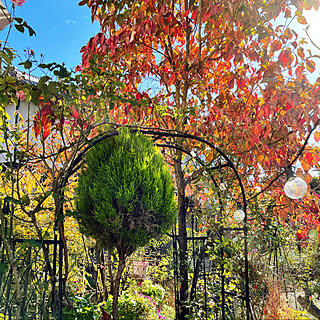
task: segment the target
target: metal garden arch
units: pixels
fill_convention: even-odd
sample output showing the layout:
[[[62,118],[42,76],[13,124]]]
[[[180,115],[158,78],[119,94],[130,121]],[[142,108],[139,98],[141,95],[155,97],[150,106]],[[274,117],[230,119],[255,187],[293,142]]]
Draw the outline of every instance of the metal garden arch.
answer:
[[[130,133],[140,132],[145,135],[150,136],[155,140],[159,140],[167,138],[180,138],[190,140],[194,140],[204,144],[209,147],[211,151],[215,151],[223,158],[225,162],[222,166],[228,167],[232,170],[237,180],[241,192],[242,208],[244,212],[243,226],[239,228],[225,228],[221,227],[220,232],[221,236],[226,231],[238,231],[243,232],[244,250],[244,254],[245,294],[244,298],[246,309],[246,319],[250,320],[250,299],[249,280],[248,249],[247,238],[248,234],[247,219],[247,203],[245,189],[239,173],[231,159],[217,146],[203,138],[186,133],[142,128],[142,129],[134,128],[130,127]],[[73,161],[66,172],[64,181],[67,183],[68,178],[77,172],[87,151],[100,142],[108,138],[118,134],[115,128],[114,130],[103,135],[90,142],[87,146]],[[225,281],[223,273],[223,265],[222,263],[221,278],[221,316],[223,320],[226,319],[225,307],[226,301]],[[171,143],[167,144],[158,144],[158,146],[179,149],[187,154],[189,151]],[[178,298],[176,302],[176,311],[179,311],[182,302],[179,298],[177,290],[176,293],[176,298]],[[190,239],[185,239],[185,241],[191,240],[192,241],[198,240],[205,241],[205,239],[196,239],[193,237]],[[213,184],[217,187],[217,183],[212,175],[210,175]],[[173,240],[179,240],[179,236],[173,235]],[[224,253],[222,247],[221,253],[222,257]],[[218,198],[220,198],[221,194],[218,194]],[[178,320],[182,320],[183,318],[177,318]]]
[[[246,309],[246,319],[250,319],[249,275],[248,270],[248,256],[247,237],[248,233],[247,222],[247,203],[245,191],[240,175],[231,159],[217,146],[203,138],[186,133],[151,129],[140,129],[131,127],[130,130],[133,134],[138,131],[145,135],[150,136],[155,140],[175,139],[179,138],[189,140],[197,141],[209,147],[212,152],[217,152],[221,158],[225,160],[224,166],[229,168],[233,171],[241,191],[241,197],[242,207],[245,214],[242,228],[227,229],[243,232],[245,268],[244,272],[245,276],[245,294],[244,298]],[[39,246],[46,246],[53,245],[53,250],[54,254],[52,263],[54,270],[59,269],[56,275],[58,283],[57,318],[59,320],[63,319],[62,304],[64,288],[63,287],[63,252],[64,246],[59,227],[63,227],[61,220],[58,219],[57,225],[55,226],[54,239],[40,242],[37,239],[33,241]],[[76,156],[66,169],[61,177],[59,184],[60,192],[57,196],[63,198],[63,188],[67,185],[69,178],[75,174],[80,169],[85,155],[93,146],[106,139],[118,134],[116,127],[115,129],[93,140],[88,142],[87,146]],[[226,319],[225,309],[226,297],[223,269],[223,263],[221,266],[221,319]],[[178,145],[171,142],[158,145],[164,148],[174,148],[186,153],[191,152]],[[191,242],[194,247],[196,241],[200,241],[201,245],[205,246],[206,237],[198,238],[193,236],[182,240]],[[183,320],[178,316],[181,306],[185,301],[181,301],[177,289],[176,292],[176,307],[178,320]],[[177,259],[179,251],[176,244],[181,240],[179,235],[172,233],[175,250],[176,248],[174,259]],[[213,185],[217,188],[217,183],[212,175],[210,175]],[[64,216],[64,214],[62,206],[59,212],[60,218]],[[225,230],[222,226],[219,231],[222,236]],[[23,243],[25,239],[16,240],[17,243]],[[220,254],[223,256],[224,252],[222,247]],[[179,273],[179,269],[175,269],[175,274]],[[218,190],[218,198],[222,197]],[[204,272],[204,281],[206,281],[206,277]],[[205,300],[205,309],[207,302]],[[206,273],[206,265],[204,269]]]

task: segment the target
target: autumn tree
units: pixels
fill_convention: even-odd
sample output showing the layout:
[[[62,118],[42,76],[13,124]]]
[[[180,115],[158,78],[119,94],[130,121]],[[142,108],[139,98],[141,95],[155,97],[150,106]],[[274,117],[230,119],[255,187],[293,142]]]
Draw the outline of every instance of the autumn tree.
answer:
[[[283,194],[281,187],[284,168],[299,158],[302,164],[301,174],[309,178],[308,169],[318,166],[318,149],[303,145],[319,122],[319,81],[310,84],[308,74],[315,71],[315,57],[304,46],[305,42],[289,24],[295,18],[302,26],[306,21],[302,13],[304,9],[318,9],[319,1],[255,1],[245,0],[223,1],[152,1],[134,1],[82,0],[79,4],[91,7],[92,20],[98,20],[102,30],[83,47],[83,66],[87,65],[92,57],[99,56],[99,61],[107,61],[110,69],[117,68],[125,75],[125,90],[135,96],[141,105],[117,101],[111,111],[111,120],[118,124],[131,124],[192,133],[206,138],[223,149],[235,163],[244,182],[249,199],[253,200],[263,193],[273,192],[272,198],[277,198],[282,205],[280,211],[275,210],[272,214],[280,214],[282,220],[287,218],[289,207],[301,218],[305,212],[300,203],[288,201]],[[174,172],[178,193],[179,213],[180,259],[186,262],[187,254],[186,229],[186,189],[192,180],[187,174],[182,163],[183,156],[180,149],[174,152]],[[218,168],[221,158],[204,151],[205,145],[191,143],[182,138],[175,141],[190,150],[197,149],[213,167]],[[188,300],[188,284],[186,270],[182,267],[180,271],[181,278],[180,297],[182,305],[178,319],[185,319],[189,311],[183,304]],[[236,188],[232,191],[238,196],[240,190]],[[319,132],[315,137],[319,142]]]

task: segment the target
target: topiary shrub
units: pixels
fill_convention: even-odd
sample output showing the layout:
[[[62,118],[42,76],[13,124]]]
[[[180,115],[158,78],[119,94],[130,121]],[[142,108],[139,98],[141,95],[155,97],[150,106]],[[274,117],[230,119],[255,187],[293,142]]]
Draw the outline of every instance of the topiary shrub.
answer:
[[[132,134],[127,129],[121,129],[118,135],[107,139],[99,143],[88,152],[85,159],[85,165],[79,178],[76,203],[77,213],[76,217],[79,223],[80,229],[83,233],[96,239],[100,246],[110,251],[117,251],[119,260],[117,273],[111,286],[113,290],[113,319],[118,320],[117,305],[119,290],[119,286],[126,259],[139,247],[147,245],[150,239],[163,235],[175,221],[176,213],[176,207],[174,199],[174,189],[171,176],[162,157],[150,140],[140,133]]]

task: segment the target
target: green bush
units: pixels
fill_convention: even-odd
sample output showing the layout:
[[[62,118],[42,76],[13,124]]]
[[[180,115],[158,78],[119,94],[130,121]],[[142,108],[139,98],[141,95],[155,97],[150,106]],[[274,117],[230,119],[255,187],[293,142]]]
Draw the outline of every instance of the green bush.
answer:
[[[172,178],[162,157],[151,141],[140,133],[132,134],[127,130],[122,129],[118,135],[107,139],[99,143],[90,150],[85,159],[86,165],[79,178],[76,203],[77,211],[77,218],[82,232],[96,239],[103,248],[112,249],[117,248],[119,253],[124,249],[126,257],[139,247],[147,245],[150,239],[163,235],[174,222],[176,215],[176,207],[174,199],[174,190]]]
[[[176,214],[176,205],[174,199],[174,191],[173,182],[169,171],[162,157],[152,142],[140,133],[131,134],[128,129],[122,129],[117,135],[99,142],[86,155],[85,164],[78,182],[76,205],[77,211],[76,217],[79,223],[80,229],[83,233],[96,239],[99,246],[117,254],[118,258],[117,270],[115,274],[110,276],[113,282],[111,286],[113,298],[112,312],[114,320],[118,320],[118,300],[121,276],[125,267],[125,261],[137,248],[147,245],[151,239],[157,238],[166,233],[175,220]]]
[[[72,298],[74,307],[72,309],[66,308],[64,309],[63,314],[63,319],[68,320],[94,320],[98,319],[101,314],[100,307],[91,303],[87,298],[75,296],[76,297]]]
[[[118,306],[119,320],[154,320],[158,319],[156,305],[146,297],[136,292],[128,291],[124,291],[119,298]],[[106,310],[111,313],[112,297],[110,297],[106,305],[110,307]]]
[[[152,283],[153,282],[149,280],[145,280],[142,285],[141,287],[141,291],[143,295],[153,298],[151,299],[158,304],[162,302],[165,294],[165,290],[161,285]]]

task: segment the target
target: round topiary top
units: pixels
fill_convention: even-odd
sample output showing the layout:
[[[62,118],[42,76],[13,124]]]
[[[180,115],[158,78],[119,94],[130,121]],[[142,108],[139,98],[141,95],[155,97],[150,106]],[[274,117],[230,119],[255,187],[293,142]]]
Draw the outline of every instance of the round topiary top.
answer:
[[[163,235],[175,221],[176,213],[176,205],[174,199],[174,189],[172,179],[168,169],[162,157],[150,140],[140,133],[132,134],[127,129],[121,129],[119,135],[104,140],[91,149],[85,157],[85,166],[79,177],[76,202],[77,214],[80,229],[83,233],[96,239],[103,248],[110,249],[117,249],[119,254],[129,255],[137,248],[146,245],[150,239]]]

